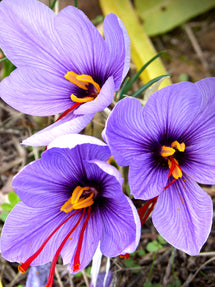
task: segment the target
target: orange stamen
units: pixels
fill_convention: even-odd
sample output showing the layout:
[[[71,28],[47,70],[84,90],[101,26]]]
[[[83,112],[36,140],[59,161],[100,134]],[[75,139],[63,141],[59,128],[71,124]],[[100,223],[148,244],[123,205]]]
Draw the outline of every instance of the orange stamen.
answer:
[[[168,158],[168,165],[170,169],[168,176],[169,178],[172,175],[175,179],[179,179],[177,178],[182,177],[182,172],[178,162],[175,158],[171,157],[170,158],[169,160]]]
[[[85,213],[85,209],[84,209],[82,214],[77,222],[70,232],[67,235],[64,239],[59,247],[56,252],[51,265],[48,281],[45,287],[52,287],[54,277],[55,269],[56,264],[61,251],[64,246],[66,242],[77,227],[83,217],[84,217]]]
[[[90,187],[85,187],[77,186],[74,190],[71,197],[65,202],[61,208],[61,211],[67,213],[75,209],[80,209],[85,208],[90,206],[94,203],[93,196],[94,198],[94,193],[92,192],[86,197],[81,197],[84,191],[89,191],[90,189]]]
[[[58,226],[48,237],[43,243],[38,250],[23,263],[21,263],[18,267],[19,272],[24,273],[26,273],[25,272],[29,266],[38,256],[42,251],[48,242],[51,238],[60,228],[62,226],[70,219],[79,212],[79,210],[77,211],[71,215]]]

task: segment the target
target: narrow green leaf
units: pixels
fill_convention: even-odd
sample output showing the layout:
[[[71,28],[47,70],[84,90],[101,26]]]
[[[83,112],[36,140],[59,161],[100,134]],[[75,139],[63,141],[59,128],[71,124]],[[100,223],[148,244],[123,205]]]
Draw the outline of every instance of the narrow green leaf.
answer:
[[[171,76],[167,74],[168,75],[165,75],[159,76],[150,81],[142,87],[137,91],[130,96],[136,98],[147,89],[153,84],[155,83],[164,77]]]
[[[141,74],[152,62],[163,54],[167,52],[165,51],[163,51],[161,52],[156,55],[145,64],[144,64],[138,72],[133,76],[129,82],[125,87],[123,92],[125,93],[123,94],[127,94],[127,93],[131,88],[134,82],[138,79]]]
[[[54,9],[55,5],[57,1],[58,0],[53,0],[53,2],[50,0],[49,1],[49,7],[50,9]]]
[[[74,0],[74,5],[77,9],[78,7],[78,0]]]
[[[118,100],[122,99],[122,98],[125,93],[124,92],[124,88],[128,82],[129,81],[129,77],[127,77],[124,82],[119,92],[118,90],[115,94],[115,96],[114,100],[116,101],[118,93],[119,93],[119,96],[117,101],[120,101]]]

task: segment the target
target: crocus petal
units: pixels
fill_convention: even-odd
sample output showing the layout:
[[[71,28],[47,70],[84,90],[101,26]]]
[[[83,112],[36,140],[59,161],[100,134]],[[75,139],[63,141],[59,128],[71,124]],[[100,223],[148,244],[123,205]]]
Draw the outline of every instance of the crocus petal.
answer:
[[[63,48],[63,52],[68,62],[71,66],[72,71],[79,74],[83,74],[94,75],[95,79],[99,75],[103,75],[104,67],[107,59],[109,55],[109,52],[105,44],[104,40],[96,28],[81,10],[71,6],[68,6],[59,12],[59,13],[55,18],[55,28],[61,41]]]
[[[37,116],[47,116],[57,114],[66,110],[71,107],[73,103],[70,98],[71,92],[70,83],[64,79],[63,74],[62,76],[47,72],[37,68],[21,67],[12,72],[11,75],[3,80],[0,85],[0,94],[2,98],[5,102],[21,112]]]
[[[195,83],[195,85],[198,89],[200,93],[202,96],[202,104],[201,109],[203,110],[207,105],[207,109],[211,107],[209,106],[213,103],[214,104],[215,99],[214,94],[215,96],[215,77],[210,77],[212,78],[206,78],[199,81]]]
[[[126,98],[117,103],[117,104],[110,115],[106,123],[106,127],[104,131],[104,137],[110,147],[113,156],[119,165],[124,166],[129,164],[134,157],[136,158],[142,154],[147,146],[150,142],[147,137],[144,127],[143,108],[141,104],[137,99],[131,98]]]
[[[162,192],[163,192],[168,180],[168,169],[164,169],[164,168],[157,165],[154,161],[151,154],[147,153],[140,156],[134,160],[130,163],[129,174],[129,184],[131,192],[135,198],[140,199],[147,200],[153,198],[157,196]]]
[[[77,116],[72,112],[71,112],[66,115],[66,116],[44,129],[40,131],[28,138],[23,141],[22,143],[26,145],[35,146],[45,146],[52,142],[55,139],[63,135],[77,133],[81,132],[87,125],[91,120],[92,119],[94,114],[90,114]]]
[[[206,138],[205,145],[204,142],[197,144],[191,146],[186,148],[187,156],[190,160],[185,161],[183,165],[182,167],[181,165],[182,171],[186,174],[195,181],[196,181],[203,184],[214,184],[215,180],[215,153],[214,143],[213,141],[209,147],[207,141],[209,141],[210,142],[206,136],[205,140]]]
[[[52,141],[48,147],[48,149],[55,147],[63,148],[67,148],[71,149],[78,145],[80,145],[79,149],[81,153],[80,154],[83,159],[88,160],[95,159],[102,160],[106,161],[111,155],[109,148],[106,144],[97,138],[90,136],[86,135],[74,134],[71,134],[67,135],[61,136]]]
[[[5,0],[0,3],[0,47],[8,58],[18,67],[25,66],[29,66],[33,68],[38,68],[45,69],[46,71],[50,69],[56,72],[63,69],[63,65],[59,62],[60,53],[56,47],[59,47],[59,42],[54,31],[54,23],[55,13],[45,5],[39,1],[33,0],[13,1]]]
[[[98,211],[94,211],[91,215],[84,233],[83,242],[80,255],[80,271],[82,270],[89,264],[93,257],[99,244],[99,241],[101,237],[101,225],[102,223],[100,219],[100,215]],[[73,272],[74,260],[76,248],[77,244],[74,243],[78,242],[78,241],[80,234],[80,230],[78,231],[73,234],[71,242],[67,242],[67,243],[61,253],[61,255],[63,259],[64,264],[66,264],[71,263],[68,267],[71,273],[73,273],[74,274],[78,272]],[[83,222],[82,224],[81,228],[83,226]]]
[[[30,208],[20,201],[10,213],[3,228],[1,239],[1,251],[4,258],[10,261],[21,262],[25,262],[32,254],[38,250],[41,245],[57,226],[69,216],[59,210],[61,209],[47,208]],[[45,248],[37,258],[33,261],[32,265],[40,265],[48,263],[52,260],[57,249],[62,241],[75,224],[77,221],[80,215],[78,214],[73,217],[61,228],[56,232],[54,236],[50,239]]]
[[[201,105],[202,98],[196,87],[193,83],[187,82],[182,82],[178,84],[171,85],[160,90],[151,95],[144,108],[144,120],[150,134],[156,142],[159,138],[165,135],[166,139],[170,136],[175,139],[179,139],[180,137],[189,126],[194,119],[196,114],[199,112],[199,108]]]
[[[172,245],[177,248],[182,250],[190,255],[197,255],[207,239],[211,229],[212,221],[212,214],[213,210],[212,201],[208,194],[201,189],[197,184],[188,178],[185,178],[185,182],[183,179],[179,179],[161,194],[159,197],[152,215],[153,223],[160,234]]]
[[[42,158],[29,164],[16,175],[13,181],[13,186],[22,201],[32,207],[43,207],[48,206],[50,207],[58,205],[62,206],[69,198],[71,195],[71,191],[79,185],[84,184],[83,179],[83,174],[85,174],[85,166],[82,164],[83,158],[91,160],[95,158],[98,158],[105,161],[110,155],[108,147],[100,145],[83,144],[77,146],[72,149],[52,148],[42,154]],[[58,201],[50,201],[50,198],[58,196]]]
[[[99,244],[95,253],[92,260],[91,276],[91,280],[90,287],[96,287],[96,284],[99,273],[100,268],[101,264],[102,254],[100,250],[100,244]]]
[[[128,71],[130,63],[130,40],[125,27],[119,18],[115,15],[111,13],[105,17],[104,24],[104,31],[105,41],[107,44],[110,51],[110,60],[107,64],[108,74],[113,75],[114,80],[115,84],[115,90],[119,89],[122,82]]]
[[[139,242],[140,236],[140,228],[139,217],[135,208],[132,208],[128,199],[124,194],[120,197],[116,198],[110,198],[102,208],[100,212],[101,212],[101,218],[103,227],[102,231],[101,244],[101,251],[105,256],[109,257],[113,257],[117,256],[125,251],[126,249],[131,250],[136,248]],[[137,221],[139,223],[136,225]]]
[[[113,99],[115,89],[114,87],[114,83],[113,78],[112,76],[108,78],[102,87],[100,92],[95,100],[85,103],[79,106],[74,112],[74,114],[78,115],[83,114],[89,114],[98,112],[103,110],[108,106],[110,105]]]

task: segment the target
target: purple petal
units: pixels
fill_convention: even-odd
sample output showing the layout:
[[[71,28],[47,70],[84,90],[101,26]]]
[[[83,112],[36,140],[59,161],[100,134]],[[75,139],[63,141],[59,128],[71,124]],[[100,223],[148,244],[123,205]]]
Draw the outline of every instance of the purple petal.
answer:
[[[215,156],[214,139],[212,143],[212,141],[208,140],[207,136],[205,139],[205,145],[203,141],[203,143],[190,146],[186,147],[187,157],[190,160],[186,160],[184,164],[181,167],[183,172],[186,174],[195,181],[196,181],[203,184],[214,184],[215,182],[215,168],[214,164],[215,160]],[[209,147],[208,144],[210,141],[211,145]]]
[[[59,70],[65,69],[58,59],[61,55],[58,49],[59,45],[59,41],[56,36],[54,24],[55,13],[45,5],[39,1],[31,0],[15,1],[5,0],[0,3],[0,46],[6,55],[17,67],[28,66],[35,68],[39,67],[47,71],[52,70],[58,73]]]
[[[1,239],[1,248],[2,256],[9,261],[24,262],[35,252],[38,250],[41,245],[57,226],[69,216],[59,210],[61,209],[51,208],[32,208],[25,205],[25,204],[20,201],[10,213],[3,228]],[[62,241],[75,224],[77,221],[80,215],[78,214],[73,217],[65,224],[55,234],[49,241],[44,249],[38,257],[33,261],[32,265],[40,265],[48,263],[52,260],[57,249]]]
[[[70,98],[71,92],[71,86],[69,82],[65,80],[63,75],[58,75],[44,71],[40,69],[34,68],[34,69],[27,67],[21,67],[12,72],[11,75],[3,80],[0,85],[0,94],[2,98],[5,102],[21,112],[33,115],[40,116],[44,116],[53,115],[64,111],[71,107],[73,103]]]
[[[109,75],[113,75],[114,80],[115,84],[115,90],[119,89],[122,82],[128,71],[130,64],[130,40],[125,27],[122,22],[115,14],[111,13],[111,14],[107,15],[104,21],[104,31],[105,41],[107,44],[110,51],[110,60],[107,64],[108,72]]]
[[[47,283],[50,269],[51,263],[48,263],[48,264],[36,266],[32,266],[29,271],[28,274],[26,283],[26,287],[44,287],[46,284]]]
[[[101,90],[96,99],[90,102],[85,103],[79,106],[74,112],[74,114],[78,115],[83,114],[90,114],[98,112],[103,110],[108,106],[110,105],[113,99],[115,89],[114,86],[114,82],[112,77],[109,77],[106,81],[104,85],[102,86]]]
[[[79,10],[72,6],[68,6],[59,12],[59,13],[55,18],[55,27],[63,47],[63,51],[64,55],[71,67],[71,70],[79,74],[84,74],[93,75],[94,78],[100,78],[104,73],[104,67],[107,59],[109,55],[109,52],[105,44],[104,40],[96,28],[81,10]]]
[[[106,127],[104,131],[104,136],[108,143],[110,147],[113,156],[116,161],[120,165],[124,166],[129,164],[134,157],[136,158],[141,155],[144,151],[146,146],[150,144],[148,139],[146,136],[144,120],[143,115],[143,108],[141,104],[137,99],[131,98],[126,98],[117,103],[117,104],[110,115],[106,123]]]
[[[150,153],[145,153],[131,161],[129,169],[129,184],[131,192],[136,199],[140,199],[147,200],[153,198],[157,196],[162,192],[163,192],[168,180],[168,174],[169,170],[159,166],[155,163]]]
[[[170,134],[173,138],[177,139],[184,133],[189,126],[191,122],[195,119],[196,114],[199,112],[199,108],[201,105],[202,98],[198,90],[195,85],[189,82],[183,82],[171,85],[160,90],[154,93],[149,99],[144,109],[144,119],[150,134],[156,142],[162,134],[166,134],[167,139]]]
[[[195,83],[195,85],[198,89],[200,93],[202,96],[202,104],[201,108],[207,107],[207,109],[211,107],[210,106],[212,103],[214,106],[215,96],[214,98],[215,92],[215,77],[210,77],[212,78],[206,78],[199,81]]]
[[[69,148],[71,149],[77,145],[88,144],[83,148],[86,149],[86,153],[87,157],[83,156],[84,159],[90,159],[89,154],[94,155],[90,157],[93,158],[107,160],[110,156],[110,151],[107,145],[103,142],[97,138],[90,136],[86,135],[74,134],[69,134],[71,135],[66,135],[56,138],[48,147],[48,149],[55,147],[64,148]],[[95,155],[92,145],[94,145],[99,152],[98,154],[96,153]],[[92,152],[90,152],[90,149],[92,149]],[[105,153],[102,152],[104,151]]]
[[[82,270],[89,264],[93,257],[99,244],[99,241],[101,237],[102,225],[101,226],[102,223],[100,219],[100,215],[98,210],[94,210],[91,215],[89,220],[85,231],[84,234],[83,242],[80,255],[80,271]],[[78,272],[73,272],[74,260],[76,249],[77,244],[80,234],[80,230],[83,225],[84,219],[78,231],[73,234],[73,239],[65,245],[64,249],[62,250],[61,255],[63,258],[64,265],[65,264],[71,263],[68,267],[71,273],[73,273],[74,274]]]
[[[71,195],[71,191],[79,185],[86,184],[85,180],[86,176],[85,166],[82,164],[83,160],[91,160],[97,158],[100,160],[107,160],[110,155],[108,147],[94,144],[81,144],[83,145],[78,145],[72,149],[52,148],[42,154],[42,158],[28,165],[17,174],[13,181],[13,186],[22,201],[32,207],[39,207],[62,205],[68,200]],[[93,171],[89,170],[90,178],[93,178]],[[55,198],[55,200],[50,200],[50,198]]]
[[[161,194],[159,197],[152,215],[153,223],[160,234],[172,245],[177,248],[182,250],[190,255],[197,255],[208,237],[211,229],[213,208],[211,199],[208,194],[201,189],[197,184],[188,178],[179,179]]]
[[[131,208],[131,204],[129,199],[124,195],[120,197],[116,198],[110,198],[106,203],[100,210],[101,214],[101,218],[103,226],[102,232],[101,243],[101,251],[105,256],[110,257],[114,257],[119,255],[127,250],[135,250],[139,242],[140,236],[140,222],[139,217],[135,208]]]
[[[52,142],[52,141],[58,137],[68,134],[78,133],[84,129],[91,120],[93,118],[93,114],[90,114],[77,116],[72,112],[70,112],[64,117],[63,118],[44,129],[40,131],[28,138],[23,141],[22,144],[34,146],[45,146]]]

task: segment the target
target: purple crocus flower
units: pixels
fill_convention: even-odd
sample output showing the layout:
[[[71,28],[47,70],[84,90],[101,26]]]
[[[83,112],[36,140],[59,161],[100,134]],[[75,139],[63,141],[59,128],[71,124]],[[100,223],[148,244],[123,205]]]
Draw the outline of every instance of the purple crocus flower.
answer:
[[[110,14],[104,19],[104,32],[105,40],[83,12],[74,7],[69,6],[60,11],[58,15],[41,2],[34,0],[22,0],[18,1],[8,0],[3,0],[0,4],[0,47],[8,58],[18,68],[11,75],[3,80],[0,85],[0,96],[9,105],[23,113],[38,116],[48,116],[62,113],[58,121],[27,139],[23,143],[28,145],[37,146],[47,145],[58,136],[71,133],[79,133],[91,120],[94,114],[106,108],[112,101],[114,93],[120,86],[129,68],[130,56],[130,41],[124,25],[116,15]]]
[[[196,83],[184,82],[166,87],[152,94],[144,108],[138,100],[133,98],[125,98],[116,105],[107,122],[104,137],[108,143],[112,153],[118,164],[124,166],[129,166],[129,182],[132,194],[138,199],[149,200],[147,207],[151,205],[150,210],[155,206],[152,215],[153,222],[157,230],[169,243],[191,255],[197,255],[208,237],[212,222],[212,201],[206,192],[202,190],[196,182],[203,184],[215,184],[215,78],[207,78]]]
[[[10,213],[3,228],[1,240],[1,251],[4,258],[10,261],[22,262],[18,269],[23,273],[31,265],[41,265],[52,261],[47,287],[52,286],[55,264],[60,253],[65,264],[69,264],[69,270],[73,273],[83,269],[91,260],[99,244],[101,252],[106,256],[113,257],[128,252],[133,252],[139,243],[140,235],[140,222],[138,214],[130,199],[122,191],[122,178],[117,169],[105,162],[110,156],[109,147],[99,140],[85,135],[66,135],[56,139],[42,155],[40,159],[29,164],[18,173],[13,181],[13,186],[21,200]]]

